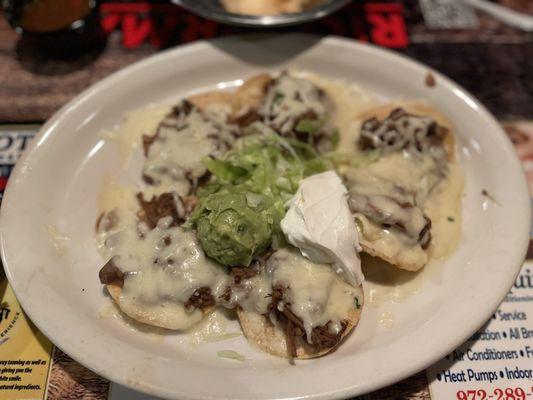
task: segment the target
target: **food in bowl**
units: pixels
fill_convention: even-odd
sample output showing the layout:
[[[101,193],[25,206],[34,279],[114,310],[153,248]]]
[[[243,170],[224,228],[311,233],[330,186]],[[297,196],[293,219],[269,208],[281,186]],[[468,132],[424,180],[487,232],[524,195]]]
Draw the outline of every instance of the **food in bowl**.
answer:
[[[324,2],[324,0],[221,0],[222,4],[227,11],[235,14],[254,15],[260,16],[267,15],[276,15],[288,13],[298,13]]]

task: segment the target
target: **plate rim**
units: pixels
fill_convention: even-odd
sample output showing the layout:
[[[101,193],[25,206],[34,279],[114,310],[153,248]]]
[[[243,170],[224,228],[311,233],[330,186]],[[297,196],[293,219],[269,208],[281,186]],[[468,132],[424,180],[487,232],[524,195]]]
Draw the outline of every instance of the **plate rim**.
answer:
[[[90,86],[58,110],[40,129],[13,169],[6,188],[0,212],[0,220],[4,220],[4,215],[9,211],[18,182],[24,178],[26,164],[31,161],[40,144],[55,132],[54,127],[68,115],[69,111],[106,88],[116,80],[137,70],[142,70],[164,61],[177,53],[181,54],[189,52],[209,50],[211,43],[248,40],[252,37],[276,38],[288,35],[270,34],[244,34],[199,41],[171,48],[131,64],[119,70]],[[473,95],[461,86],[436,70],[416,60],[380,47],[337,36],[322,36],[296,33],[289,35],[295,37],[318,38],[317,45],[340,44],[348,47],[352,50],[376,56],[381,56],[433,74],[437,79],[462,93],[463,102],[469,103],[498,131],[498,135],[504,144],[517,173],[520,171],[522,178],[522,191],[527,193],[526,179],[519,160],[510,141],[495,118]],[[356,395],[369,392],[393,384],[425,369],[446,355],[450,349],[442,350],[408,368],[403,369],[403,373],[390,374],[386,379],[376,380],[370,383],[353,384],[310,396],[299,396],[294,398],[332,399]],[[516,253],[510,265],[515,265],[515,274],[508,274],[508,280],[501,286],[501,295],[493,297],[490,308],[491,312],[487,312],[470,323],[468,333],[456,337],[454,348],[458,347],[485,323],[502,301],[518,275],[527,250],[529,223],[531,219],[531,208],[528,201],[527,214],[522,229],[524,233],[521,246],[524,251]],[[78,351],[73,357],[68,350],[62,350],[77,361],[83,359],[80,363],[100,375],[112,381],[147,394],[171,398],[175,394],[145,382],[131,382],[125,377],[116,378],[112,373],[91,362]],[[0,251],[6,275],[15,293],[19,290],[15,275],[6,258],[6,225],[0,224]],[[209,396],[195,396],[180,394],[183,399],[219,399],[223,397]],[[48,338],[46,326],[39,321],[34,323]],[[24,310],[26,310],[24,298],[18,300]],[[25,312],[33,322],[31,312]]]

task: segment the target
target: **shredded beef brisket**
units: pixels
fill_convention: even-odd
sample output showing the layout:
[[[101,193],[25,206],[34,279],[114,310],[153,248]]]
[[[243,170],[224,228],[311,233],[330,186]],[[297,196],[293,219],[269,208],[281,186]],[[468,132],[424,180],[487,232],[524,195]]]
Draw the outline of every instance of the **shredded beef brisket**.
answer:
[[[422,152],[433,146],[439,146],[448,131],[445,127],[440,126],[431,118],[410,114],[401,108],[396,108],[390,112],[389,116],[381,121],[374,117],[370,118],[363,122],[358,143],[359,147],[364,150],[378,149],[387,152],[406,150],[413,152]]]
[[[235,284],[239,284],[244,280],[249,279],[253,277],[258,274],[258,270],[253,268],[247,267],[233,267],[231,270],[230,274],[233,278]]]
[[[150,229],[154,229],[157,225],[158,221],[162,218],[170,216],[173,222],[171,226],[179,225],[185,221],[185,207],[181,198],[176,194],[168,193],[164,193],[158,196],[154,196],[150,201],[145,201],[142,193],[138,193],[137,198],[141,209],[138,213],[139,219],[147,225]]]
[[[288,355],[293,358],[297,356],[297,350],[296,343],[298,337],[309,343],[302,320],[291,310],[291,305],[283,301],[283,295],[284,291],[289,290],[285,286],[277,285],[273,288],[271,300],[268,307],[268,315],[273,315],[283,328],[286,338]],[[330,349],[338,344],[347,326],[346,322],[343,321],[341,330],[336,334],[330,332],[329,327],[330,321],[324,325],[313,328],[311,335],[310,345],[318,350]]]
[[[188,115],[192,111],[193,107],[192,103],[184,99],[182,102],[172,108],[171,112],[166,117],[176,117],[182,115]],[[151,146],[158,138],[159,134],[159,130],[155,135],[151,136],[147,135],[142,135],[144,155],[147,157]],[[165,120],[159,125],[161,126],[165,126]]]
[[[418,238],[418,240],[423,250],[427,249],[430,243],[432,238],[431,231],[432,222],[431,221],[426,215],[425,218],[425,222],[426,222],[424,227],[421,231]]]
[[[230,121],[232,123],[236,123],[240,128],[246,127],[253,123],[253,122],[260,121],[262,117],[261,116],[255,109],[249,109],[247,112],[235,118]]]
[[[330,321],[325,325],[314,328],[312,332],[312,342],[317,348],[321,350],[330,348],[335,346],[340,340],[347,326],[346,322],[342,321],[342,327],[339,333],[335,334],[331,333],[329,329]]]
[[[230,286],[226,286],[223,293],[218,297],[221,299],[225,301],[226,302],[230,302],[232,294],[232,287]]]
[[[215,305],[215,299],[211,293],[211,289],[207,287],[203,287],[194,291],[194,292],[190,297],[185,303],[185,308],[188,309],[194,309],[194,308],[203,310],[207,308],[211,307]]]
[[[124,284],[125,275],[115,264],[111,258],[101,269],[99,272],[99,279],[102,284],[110,284],[118,286],[122,288]]]
[[[206,171],[203,175],[199,177],[195,177],[191,172],[192,171],[186,171],[185,173],[185,177],[190,184],[190,187],[189,194],[193,195],[196,194],[197,190],[200,186],[204,186],[210,179],[212,174],[208,171]]]
[[[149,152],[150,146],[154,143],[157,138],[157,134],[153,135],[154,136],[144,135],[142,136],[143,146],[144,155],[147,157]]]

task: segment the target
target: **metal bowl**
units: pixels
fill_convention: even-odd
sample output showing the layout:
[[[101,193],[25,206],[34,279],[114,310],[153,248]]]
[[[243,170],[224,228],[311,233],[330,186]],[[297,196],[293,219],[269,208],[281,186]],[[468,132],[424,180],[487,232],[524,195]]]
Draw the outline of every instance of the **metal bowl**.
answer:
[[[188,10],[205,18],[232,25],[262,27],[275,27],[300,24],[321,18],[328,15],[350,2],[352,0],[327,0],[322,4],[311,8],[303,12],[268,16],[259,16],[238,14],[227,12],[218,0],[171,0],[176,4],[180,5]]]

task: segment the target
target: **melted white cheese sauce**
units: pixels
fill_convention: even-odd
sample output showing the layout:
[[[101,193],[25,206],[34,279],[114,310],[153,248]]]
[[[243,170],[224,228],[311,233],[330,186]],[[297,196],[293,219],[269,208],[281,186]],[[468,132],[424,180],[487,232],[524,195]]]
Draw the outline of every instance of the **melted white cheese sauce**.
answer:
[[[357,305],[361,306],[363,302],[362,295],[359,287],[354,287],[348,284],[337,275],[328,264],[317,264],[303,257],[296,250],[282,249],[272,255],[267,263],[267,270],[271,272],[272,286],[281,285],[289,289],[284,292],[284,302],[289,304],[294,314],[301,318],[309,340],[313,328],[325,325],[330,322],[329,328],[333,333],[338,333],[342,327],[341,323]]]
[[[365,306],[376,308],[381,308],[396,303],[401,303],[411,296],[420,292],[426,283],[432,281],[438,281],[438,274],[440,270],[440,265],[433,263],[416,272],[409,271],[397,268],[391,268],[391,265],[380,259],[365,254],[362,256],[363,264],[363,270],[365,274],[366,281],[365,290]]]
[[[410,265],[415,269],[427,263],[430,257],[443,257],[455,249],[460,236],[461,214],[461,197],[463,182],[459,166],[450,163],[447,177],[441,181],[435,174],[435,163],[430,156],[410,157],[400,153],[392,153],[363,168],[346,171],[346,185],[350,191],[369,196],[372,201],[380,203],[384,210],[398,215],[411,222],[406,227],[408,231],[412,227],[414,232],[423,222],[423,217],[420,212],[393,207],[393,203],[379,202],[381,196],[386,196],[394,193],[395,197],[420,206],[432,221],[432,238],[428,252],[402,233],[392,229],[385,229],[375,223],[362,214],[356,213],[355,216],[361,237],[370,242],[376,250],[393,258],[403,265]],[[453,218],[453,223],[448,222],[448,217]],[[398,187],[403,188],[398,192]]]
[[[328,109],[326,103],[320,94],[320,92],[314,84],[307,80],[299,78],[289,74],[282,74],[275,79],[267,92],[260,112],[265,118],[265,123],[274,127],[283,134],[288,134],[293,131],[300,118],[306,113],[310,112],[314,113],[316,119],[324,121],[327,117]]]
[[[352,152],[354,148],[354,144],[359,134],[358,123],[358,118],[361,113],[379,104],[375,95],[371,92],[354,83],[338,79],[330,79],[314,73],[304,71],[290,70],[291,74],[301,78],[309,80],[326,93],[328,97],[333,103],[332,114],[328,116],[332,119],[332,124],[339,129],[340,139],[337,150],[341,152]]]
[[[118,222],[119,226],[126,224],[128,219],[135,218],[135,215],[138,209],[138,204],[135,195],[135,188],[121,184],[115,178],[110,175],[104,177],[98,197],[98,207],[99,213],[109,212],[114,210],[118,215]],[[102,243],[102,236],[98,242]]]
[[[432,239],[429,249],[432,258],[439,259],[446,257],[452,253],[458,245],[461,238],[461,204],[464,185],[464,178],[460,166],[456,163],[449,164],[449,172],[446,178],[436,189],[430,196],[426,204],[425,210],[428,216],[432,221]]]
[[[233,142],[233,137],[224,125],[219,125],[195,108],[188,114],[183,112],[166,116],[159,128],[157,136],[149,148],[145,163],[144,174],[152,179],[157,193],[173,191],[182,196],[187,195],[191,187],[190,178],[200,178],[206,171],[201,159],[220,150],[220,147]]]
[[[264,316],[268,310],[268,306],[271,300],[272,287],[271,276],[264,271],[261,271],[261,274],[255,276],[249,279],[243,280],[240,285],[233,286],[230,300],[227,304],[231,307],[238,305],[245,310],[253,312]]]
[[[227,330],[231,322],[231,321],[227,314],[227,310],[222,309],[218,309],[208,315],[204,320],[197,324],[187,331],[189,335],[189,343],[191,347],[196,347],[202,343],[209,342],[215,342],[229,340],[242,336],[242,332],[236,332],[234,329],[229,332]]]
[[[118,147],[119,153],[124,164],[129,161],[133,153],[141,147],[143,135],[151,136],[155,135],[159,124],[172,108],[163,104],[158,106],[152,106],[128,112],[124,116],[120,125],[117,129],[110,131],[104,131],[100,134],[103,138],[115,141]]]
[[[196,289],[208,287],[215,298],[221,296],[227,284],[227,275],[224,269],[207,258],[193,233],[185,231],[179,227],[170,227],[171,217],[159,219],[157,227],[152,230],[139,226],[133,221],[124,229],[110,232],[106,239],[106,247],[116,266],[126,274],[120,298],[121,309],[129,315],[142,317],[143,321],[156,321],[172,326],[176,329],[185,329],[197,322],[203,317],[203,312],[197,309],[187,310],[183,305],[193,294]],[[139,238],[139,231],[144,236]]]
[[[353,185],[359,193],[370,195],[386,195],[392,192],[396,196],[400,195],[397,188],[401,188],[405,190],[405,199],[413,201],[417,204],[424,204],[428,194],[438,182],[436,177],[433,172],[435,168],[435,164],[429,156],[419,157],[414,158],[409,156],[406,156],[401,153],[393,153],[382,157],[375,162],[363,168],[347,170],[346,175],[348,190]]]
[[[110,178],[106,178],[99,199],[100,209],[107,212],[112,211],[116,214],[116,225],[109,232],[100,232],[98,236],[100,249],[105,260],[113,259],[115,265],[128,274],[125,280],[120,299],[120,307],[126,314],[140,321],[160,325],[171,326],[175,329],[186,329],[202,319],[204,313],[198,309],[188,310],[183,305],[197,288],[209,287],[215,299],[221,295],[227,285],[228,277],[223,268],[207,258],[192,232],[187,232],[178,227],[169,227],[170,217],[161,219],[157,227],[150,231],[144,226],[138,226],[136,215],[138,207],[133,188],[120,185]],[[165,238],[170,238],[171,246],[165,246]],[[144,237],[138,237],[141,231]]]

